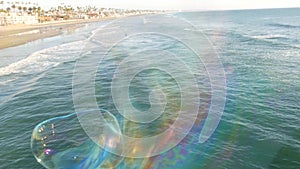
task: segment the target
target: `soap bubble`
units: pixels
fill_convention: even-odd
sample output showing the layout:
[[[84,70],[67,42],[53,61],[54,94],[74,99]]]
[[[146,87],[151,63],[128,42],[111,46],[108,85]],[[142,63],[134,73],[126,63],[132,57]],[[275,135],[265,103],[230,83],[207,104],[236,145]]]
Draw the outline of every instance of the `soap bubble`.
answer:
[[[101,148],[91,140],[85,133],[77,119],[77,115],[84,115],[89,114],[89,112],[79,113],[75,113],[50,119],[38,124],[33,131],[31,142],[31,147],[34,155],[38,162],[47,168],[65,169],[98,168],[115,168],[123,161],[123,157],[109,153],[106,149],[118,148],[120,142],[119,138],[114,137],[118,134],[111,134],[114,132],[119,132],[117,128],[112,128],[115,119],[111,117],[109,112],[101,110],[107,120],[107,124],[111,124],[108,126],[104,126],[109,133],[105,133],[107,137],[98,138],[106,146],[105,149]]]

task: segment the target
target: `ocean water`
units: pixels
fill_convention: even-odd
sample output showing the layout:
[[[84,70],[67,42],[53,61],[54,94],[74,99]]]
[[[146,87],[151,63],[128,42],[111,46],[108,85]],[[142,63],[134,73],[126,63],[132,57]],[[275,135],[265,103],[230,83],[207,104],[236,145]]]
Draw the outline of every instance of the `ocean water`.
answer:
[[[80,168],[196,168],[287,168],[300,168],[300,8],[294,9],[283,9],[195,12],[188,12],[160,15],[139,16],[103,22],[87,24],[71,33],[66,32],[62,35],[35,41],[24,45],[0,50],[0,146],[0,168],[36,169],[49,168],[71,169]],[[115,154],[121,149],[118,143],[106,150],[96,145],[79,123],[80,115],[89,115],[93,110],[82,111],[80,103],[89,103],[91,98],[84,98],[78,102],[74,101],[74,91],[83,94],[92,86],[86,86],[86,80],[95,70],[95,96],[98,107],[108,122],[109,130],[96,130],[115,139],[121,134],[137,138],[154,136],[167,130],[176,120],[180,106],[184,105],[188,110],[196,104],[199,108],[198,115],[191,129],[179,144],[153,157],[137,158],[123,157]],[[224,110],[217,128],[206,142],[199,143],[198,138],[212,106],[212,80],[208,72],[209,68],[204,62],[205,53],[199,57],[189,46],[189,42],[194,39],[209,43],[222,64],[226,79],[226,97]],[[129,100],[133,107],[125,107],[130,110],[135,109],[156,114],[163,105],[165,112],[149,124],[133,122],[122,116],[116,104],[119,94],[124,94],[124,87],[130,75],[134,75],[128,87],[129,94],[121,97],[120,104]],[[199,89],[200,103],[189,102],[182,104],[183,94],[192,95]],[[184,70],[188,67],[192,75],[196,77],[196,88],[181,87],[192,83],[180,83],[181,79],[193,82]],[[160,147],[169,147],[171,136],[157,143]],[[147,147],[140,146],[130,156],[138,152],[146,153]],[[117,92],[112,93],[113,79],[120,79],[116,84]],[[133,68],[143,68],[151,67],[135,74]],[[199,43],[198,50],[204,49],[207,44]],[[125,60],[132,55],[136,56],[135,60]],[[80,72],[73,79],[79,68],[85,68]],[[185,126],[181,126],[178,131],[184,131]],[[156,69],[155,64],[160,65],[160,69]],[[134,116],[135,121],[139,120],[138,116]],[[91,64],[99,67],[90,68]],[[167,36],[168,32],[174,36]],[[158,109],[151,108],[158,105]],[[124,63],[129,65],[122,67]],[[152,92],[154,88],[158,92]],[[190,116],[186,116],[189,122]]]

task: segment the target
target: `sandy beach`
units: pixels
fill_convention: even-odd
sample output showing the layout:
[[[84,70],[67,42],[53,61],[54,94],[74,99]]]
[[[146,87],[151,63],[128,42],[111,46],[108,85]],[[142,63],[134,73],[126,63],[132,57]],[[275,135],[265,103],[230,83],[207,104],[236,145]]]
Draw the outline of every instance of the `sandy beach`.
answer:
[[[36,40],[45,38],[59,35],[66,31],[70,32],[82,26],[86,23],[95,22],[109,19],[113,19],[111,18],[102,18],[104,19],[99,19],[79,20],[57,21],[53,22],[41,23],[33,25],[28,25],[20,24],[18,25],[0,26],[0,49],[17,46],[20,45]]]

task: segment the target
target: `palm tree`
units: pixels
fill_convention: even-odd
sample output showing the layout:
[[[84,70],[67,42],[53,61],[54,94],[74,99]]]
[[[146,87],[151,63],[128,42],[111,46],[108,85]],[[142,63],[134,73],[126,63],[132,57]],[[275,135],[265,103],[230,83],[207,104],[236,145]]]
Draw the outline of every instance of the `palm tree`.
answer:
[[[23,7],[24,14],[27,10],[27,7]]]
[[[38,16],[42,15],[41,14],[41,7],[39,7],[37,8]]]
[[[8,7],[7,6],[6,10],[8,14],[9,17],[10,14],[10,10],[12,10]]]
[[[0,12],[4,12],[6,10],[3,9],[4,1],[0,1],[0,3],[2,6],[1,10],[0,11]]]
[[[16,5],[14,4],[11,6],[14,11],[15,11]]]
[[[32,9],[34,14],[36,13],[37,9],[34,5]]]
[[[32,9],[30,6],[28,9],[31,15]]]
[[[18,11],[21,12],[22,8],[21,6],[18,6]]]
[[[2,5],[2,9],[3,9],[4,1],[1,1],[0,4]]]

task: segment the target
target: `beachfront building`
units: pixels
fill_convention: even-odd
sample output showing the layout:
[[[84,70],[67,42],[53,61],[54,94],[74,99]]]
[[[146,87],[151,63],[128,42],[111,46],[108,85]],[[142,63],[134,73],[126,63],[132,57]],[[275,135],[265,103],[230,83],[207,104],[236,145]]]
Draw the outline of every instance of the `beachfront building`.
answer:
[[[11,13],[8,15],[4,15],[2,20],[4,20],[0,22],[2,23],[1,25],[19,24],[37,24],[38,22],[38,18],[37,14],[35,15],[30,15],[26,13],[24,14],[19,15],[18,13]]]
[[[2,26],[6,25],[19,24],[34,24],[38,23],[38,18],[37,14],[33,15],[25,14],[20,15],[17,13],[6,13],[2,12],[1,14],[0,12],[0,25]]]
[[[22,1],[14,1],[16,2],[10,1],[0,1],[1,6],[0,13],[0,25],[4,25],[19,24],[34,24],[38,23],[38,14],[41,10],[37,3],[26,2]]]

